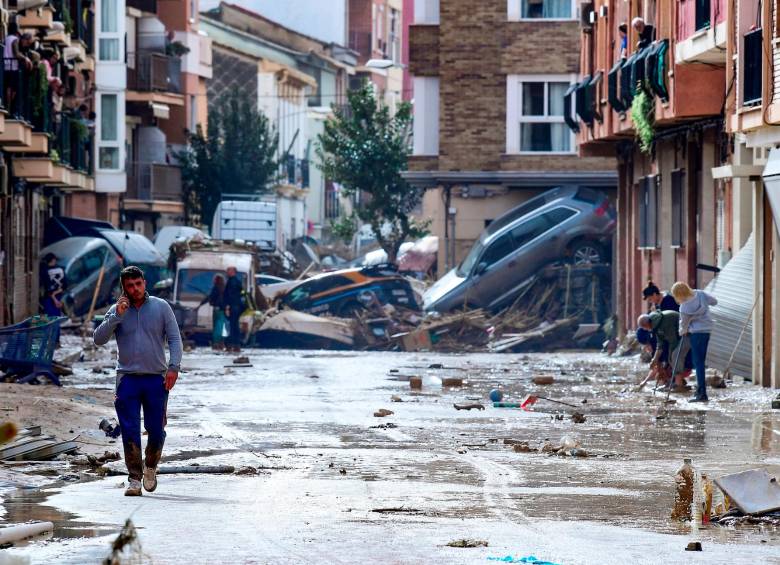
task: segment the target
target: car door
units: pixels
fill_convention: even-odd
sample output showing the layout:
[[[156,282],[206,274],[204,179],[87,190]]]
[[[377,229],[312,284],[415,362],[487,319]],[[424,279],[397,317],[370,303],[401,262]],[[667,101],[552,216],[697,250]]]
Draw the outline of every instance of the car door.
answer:
[[[473,276],[475,280],[473,286],[468,292],[465,302],[484,307],[492,307],[506,292],[509,283],[507,273],[515,246],[510,232],[505,232],[488,245],[476,264]]]
[[[567,207],[560,206],[542,213],[515,227],[511,232],[517,247],[512,257],[514,286],[513,291],[523,286],[529,278],[537,273],[547,264],[558,260],[563,259],[564,251],[563,246],[568,239],[566,235],[566,222],[578,213],[574,210]]]
[[[86,314],[91,306],[99,275],[107,251],[105,246],[101,246],[88,252],[83,258],[85,271],[86,271],[88,284],[88,291],[85,296],[84,311]],[[108,295],[107,289],[110,285],[110,281],[106,280],[104,272],[104,279],[101,283],[101,287],[98,291],[98,297],[95,307],[103,306],[106,302],[106,298]]]

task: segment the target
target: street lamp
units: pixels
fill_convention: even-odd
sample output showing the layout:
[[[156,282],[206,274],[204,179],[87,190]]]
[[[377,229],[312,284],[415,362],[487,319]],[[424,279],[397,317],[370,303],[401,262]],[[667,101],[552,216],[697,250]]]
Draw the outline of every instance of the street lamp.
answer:
[[[396,65],[392,60],[388,59],[371,59],[367,61],[365,66],[369,68],[383,69],[388,69]]]

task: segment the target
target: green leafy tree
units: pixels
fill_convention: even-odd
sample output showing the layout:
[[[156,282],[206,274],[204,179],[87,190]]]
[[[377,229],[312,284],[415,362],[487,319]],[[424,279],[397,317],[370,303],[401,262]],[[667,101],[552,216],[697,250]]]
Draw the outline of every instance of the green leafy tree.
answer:
[[[269,190],[278,177],[279,163],[276,157],[278,146],[278,135],[265,115],[258,110],[251,99],[232,93],[209,111],[207,132],[199,124],[196,132],[189,134],[188,148],[176,155],[181,165],[187,221],[199,215],[202,223],[210,224],[215,210],[223,194],[261,195]]]
[[[400,245],[408,238],[417,238],[426,234],[427,223],[418,223],[410,214],[420,202],[423,194],[403,179],[400,173],[407,169],[411,119],[411,107],[404,102],[392,116],[387,106],[377,101],[370,86],[366,83],[361,89],[349,93],[349,105],[343,109],[334,107],[334,116],[326,122],[323,133],[319,137],[317,153],[322,171],[327,177],[340,184],[347,196],[360,195],[354,216],[345,219],[355,227],[357,220],[370,225],[381,247],[386,251],[389,261],[395,263]]]

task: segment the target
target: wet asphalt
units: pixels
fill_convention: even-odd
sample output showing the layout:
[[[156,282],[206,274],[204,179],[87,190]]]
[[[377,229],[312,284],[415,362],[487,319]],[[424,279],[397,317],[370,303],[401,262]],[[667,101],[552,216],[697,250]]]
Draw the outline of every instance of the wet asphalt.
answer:
[[[656,419],[663,397],[649,386],[639,394],[633,388],[645,369],[635,361],[579,352],[520,355],[462,355],[280,351],[248,351],[252,367],[230,367],[233,358],[201,349],[186,354],[183,373],[169,403],[168,439],[162,464],[183,464],[252,466],[258,475],[164,475],[157,491],[138,498],[122,497],[122,477],[86,477],[80,482],[19,491],[5,501],[6,521],[45,519],[55,521],[54,537],[0,552],[0,559],[25,556],[33,563],[99,563],[122,524],[129,516],[138,529],[141,563],[487,563],[490,557],[535,557],[558,564],[645,563],[780,563],[780,529],[758,526],[727,528],[705,525],[698,534],[705,550],[701,554],[683,551],[692,537],[690,525],[671,521],[675,473],[685,456],[711,477],[759,466],[780,474],[780,412],[769,410],[770,392],[742,383],[710,392],[711,404],[689,406],[679,394],[665,419]],[[581,458],[513,451],[511,441],[526,441],[532,449],[566,438],[589,455]],[[487,395],[494,387],[503,391],[505,401],[520,401],[529,392],[573,404],[576,409],[539,399],[532,411],[493,407]],[[78,369],[69,386],[112,386],[112,377]],[[453,548],[446,544],[464,538],[487,541],[487,547]],[[537,375],[553,375],[553,385],[535,386],[531,380]],[[481,403],[486,409],[455,410],[454,403]],[[422,390],[412,390],[408,381],[414,376],[423,378]],[[444,379],[463,379],[463,386],[442,387]],[[571,421],[574,410],[586,416],[584,424]],[[383,408],[394,412],[388,417],[373,416]]]

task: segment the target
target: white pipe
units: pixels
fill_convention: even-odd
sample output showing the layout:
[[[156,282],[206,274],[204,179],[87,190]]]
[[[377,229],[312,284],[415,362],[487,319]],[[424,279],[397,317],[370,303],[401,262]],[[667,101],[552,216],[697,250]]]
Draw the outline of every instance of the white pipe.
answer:
[[[4,528],[0,528],[0,545],[8,543],[12,543],[18,541],[48,532],[53,531],[54,526],[52,522],[37,522],[35,523],[21,524]]]

